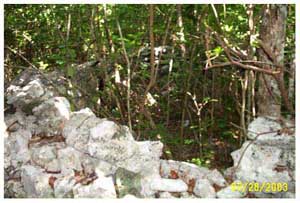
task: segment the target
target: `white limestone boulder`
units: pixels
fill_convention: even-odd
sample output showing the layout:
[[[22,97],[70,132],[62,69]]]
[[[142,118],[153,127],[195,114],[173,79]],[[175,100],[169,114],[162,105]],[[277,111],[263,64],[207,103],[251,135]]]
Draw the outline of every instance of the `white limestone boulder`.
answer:
[[[187,184],[180,179],[168,179],[162,178],[160,179],[156,179],[152,180],[151,187],[152,190],[157,191],[175,192],[185,192],[189,189],[188,188]]]

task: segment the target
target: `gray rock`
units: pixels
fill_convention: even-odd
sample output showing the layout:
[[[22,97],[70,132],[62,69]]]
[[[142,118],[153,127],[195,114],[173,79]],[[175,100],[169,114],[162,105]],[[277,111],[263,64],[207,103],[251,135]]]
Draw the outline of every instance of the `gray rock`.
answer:
[[[187,192],[182,192],[180,198],[198,198],[198,197],[191,193]]]
[[[179,179],[165,179],[161,178],[163,179],[156,179],[152,180],[151,187],[152,190],[157,191],[175,192],[184,192],[188,190],[188,185],[187,187],[186,183]]]
[[[56,180],[55,179],[54,186],[54,193],[55,197],[62,198],[73,198],[74,196],[73,192],[73,188],[76,182],[73,175],[71,176],[67,176],[61,177]]]
[[[169,192],[160,192],[159,194],[159,198],[163,198],[170,199],[177,198],[175,197]]]
[[[281,125],[273,119],[272,118],[262,117],[258,117],[249,124],[248,129],[248,133],[247,135],[249,139],[254,139],[259,133],[263,133],[275,131],[276,132],[267,134],[266,135],[274,137],[278,134],[277,133],[276,131],[281,129]],[[264,136],[265,138],[265,135],[261,136],[260,135],[259,139],[263,139]]]
[[[248,147],[248,148],[243,157],[239,167],[236,172],[237,178],[244,181],[253,182],[288,182],[292,181],[292,177],[289,176],[288,169],[281,172],[276,171],[275,169],[281,162],[282,164],[281,158],[284,151],[280,148],[269,146],[264,146],[253,144]],[[248,142],[245,142],[240,150],[233,152],[232,155],[234,161],[235,167],[238,162],[241,154],[245,148],[248,144]]]
[[[180,162],[172,160],[160,160],[160,174],[162,178],[169,178],[171,170],[178,172],[180,164]]]
[[[118,125],[115,122],[104,120],[101,122],[96,126],[90,129],[91,139],[93,141],[103,142],[109,140],[115,139],[122,140],[129,140],[133,141],[134,140],[131,134],[126,132],[129,131],[128,128]]]
[[[18,181],[10,180],[6,182],[4,190],[4,198],[25,198],[27,197],[22,184],[20,181]]]
[[[116,178],[116,184],[119,191],[119,197],[121,198],[129,194],[133,195],[137,197],[141,197],[141,177],[140,175],[127,170],[122,168],[119,168],[116,172],[115,176]]]
[[[110,140],[111,141],[99,142],[89,142],[88,146],[88,151],[90,155],[97,158],[98,159],[103,160],[109,163],[113,164],[119,164],[119,162],[125,161],[130,158],[136,155],[138,155],[139,150],[138,145],[134,142],[130,141]]]
[[[295,199],[296,197],[295,193],[289,192],[284,192],[282,198],[291,198]]]
[[[30,152],[28,148],[28,141],[31,136],[31,132],[27,130],[21,129],[18,130],[18,131],[10,133],[9,136],[5,136],[4,140],[5,146],[4,151],[5,155],[5,159],[4,164],[5,162],[5,167],[7,167],[11,165],[16,168],[17,168],[24,163],[28,162],[30,159]]]
[[[244,182],[256,182],[260,184],[266,183],[274,183],[283,182],[289,184],[289,192],[294,193],[295,189],[295,136],[286,134],[287,133],[279,134],[276,132],[282,128],[282,123],[280,123],[275,119],[263,117],[258,117],[248,127],[249,131],[248,138],[253,139],[258,133],[273,132],[261,135],[254,142],[249,145],[250,141],[246,141],[240,149],[231,153],[234,161],[234,167],[238,164],[243,153],[243,156],[239,165],[233,177]],[[265,187],[263,191],[254,193],[256,197],[272,198],[270,197],[280,198],[284,195],[280,193],[273,193],[270,191],[266,191]],[[284,125],[289,126],[291,125],[287,120]]]
[[[78,184],[73,187],[73,193],[75,198],[116,198],[116,193],[112,177],[111,176],[107,177],[100,175],[102,174],[97,174],[98,176],[98,178],[88,185],[84,185]]]
[[[30,114],[33,107],[54,96],[55,94],[52,87],[46,79],[40,74],[36,70],[28,68],[12,81],[11,85],[7,89],[6,96],[8,104],[11,104],[29,114]]]
[[[137,197],[133,195],[129,194],[126,195],[122,198],[125,199],[137,199]]]
[[[83,159],[84,155],[80,152],[71,147],[68,147],[57,151],[57,157],[60,163],[61,169],[62,174],[73,174],[74,170],[81,171],[82,169],[81,161],[85,159]]]
[[[231,185],[227,187],[222,189],[221,190],[217,192],[216,196],[218,197],[216,198],[241,198],[245,196],[246,194],[246,192],[236,189],[233,189],[232,185]],[[233,183],[231,184],[235,184],[240,181],[236,181]]]
[[[219,186],[220,187],[224,187],[228,184],[227,183],[222,174],[216,169],[213,170],[206,175],[206,177],[209,181],[211,185],[215,184]]]
[[[169,178],[171,174],[171,170],[177,173],[180,179],[181,178],[184,182],[188,183],[190,179],[199,179],[203,178],[208,174],[210,173],[210,170],[204,167],[200,167],[194,164],[189,163],[185,162],[176,161],[170,160],[161,160],[160,163],[160,170],[161,176],[165,178]]]
[[[118,165],[121,167],[133,172],[139,173],[143,176],[147,176],[153,174],[159,174],[160,158],[161,154],[162,156],[162,151],[163,145],[161,142],[157,141],[145,141],[141,142],[135,142],[137,145],[137,151],[132,153],[136,156],[131,156],[130,158],[123,160],[125,161],[120,161]]]
[[[57,159],[55,159],[53,160],[47,164],[46,163],[45,169],[50,172],[61,172],[61,168],[60,161]]]
[[[88,153],[88,150],[87,145],[90,139],[90,129],[94,127],[98,124],[104,120],[102,120],[96,117],[90,109],[86,108],[76,112],[71,113],[70,119],[65,123],[65,126],[63,130],[63,135],[66,139],[66,140],[67,145],[74,147],[74,148],[83,152]]]
[[[24,189],[26,193],[26,197],[35,198],[50,198],[54,197],[53,191],[50,185],[49,184],[49,179],[51,175],[43,173],[42,169],[29,165],[25,165],[22,167],[21,178],[21,182],[24,187]]]
[[[39,166],[44,168],[49,167],[51,166],[51,162],[55,160],[57,156],[56,148],[55,147],[47,146],[43,146],[36,148],[32,148],[31,151],[31,158],[34,162],[35,163]]]
[[[197,179],[196,182],[193,192],[194,192],[194,194],[202,198],[215,198],[216,196],[215,190],[214,189],[211,185],[209,181],[206,179]]]
[[[37,124],[39,125],[39,129],[37,130],[41,131],[36,133],[42,133],[42,132],[46,135],[52,135],[61,134],[64,126],[67,120],[69,119],[70,115],[70,105],[67,99],[63,97],[55,97],[45,101],[38,106],[32,109],[33,113],[37,118]]]
[[[277,119],[266,117],[258,117],[253,121],[249,124],[248,129],[248,135],[247,135],[249,139],[254,139],[257,135],[263,133],[267,133],[257,137],[256,144],[274,146],[279,147],[283,149],[295,149],[295,136],[289,135],[288,135],[284,133],[280,135],[276,132],[287,126],[291,126],[290,122],[286,120],[284,125],[283,125],[276,120]]]
[[[94,162],[95,171],[98,171],[104,173],[105,176],[111,175],[115,174],[115,173],[117,169],[117,167],[112,164],[109,163],[101,160],[98,160]]]

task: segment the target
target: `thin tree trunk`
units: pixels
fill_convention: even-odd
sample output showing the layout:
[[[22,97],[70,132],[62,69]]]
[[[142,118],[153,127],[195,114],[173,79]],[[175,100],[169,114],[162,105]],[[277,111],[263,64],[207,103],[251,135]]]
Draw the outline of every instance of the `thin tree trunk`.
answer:
[[[150,123],[151,128],[155,130],[156,126],[151,116],[151,113],[148,111],[146,106],[145,106],[147,102],[147,96],[152,87],[155,83],[155,72],[156,72],[155,68],[156,68],[154,60],[154,49],[155,45],[153,29],[154,19],[154,6],[155,5],[151,4],[149,6],[149,34],[151,50],[150,57],[151,74],[149,83],[148,84],[144,93],[142,104],[141,105],[140,103],[141,111],[148,119]]]
[[[180,4],[176,5],[177,11],[177,24],[179,28],[179,33],[178,31],[179,37],[179,45],[181,50],[181,54],[182,58],[185,58],[186,52],[185,44],[184,43],[185,39],[184,34],[183,20],[182,15],[182,6],[183,5]],[[181,120],[180,135],[182,144],[183,143],[184,137],[184,128],[185,116],[187,105],[187,92],[189,88],[189,79],[188,79],[187,78],[185,88],[183,91],[184,95],[182,113]],[[189,70],[188,77],[188,78],[190,78],[190,72]]]
[[[293,56],[294,60],[293,59],[291,66],[290,64],[289,74],[290,72],[289,79],[289,85],[288,90],[289,100],[292,101],[295,99],[295,70],[296,66],[295,55],[294,57]]]
[[[287,5],[278,5],[272,4],[266,6],[263,13],[262,20],[262,24],[260,30],[260,36],[261,40],[264,45],[268,50],[272,50],[272,57],[267,53],[265,49],[260,49],[259,52],[260,61],[268,63],[272,63],[282,65],[284,64],[284,46],[286,30]],[[258,94],[259,94],[258,101],[258,110],[260,115],[266,116],[281,117],[281,99],[283,99],[288,108],[289,104],[287,92],[284,86],[283,74],[284,70],[281,70],[281,73],[274,77],[267,75],[260,74],[259,79],[260,84]],[[264,69],[273,68],[265,65]]]
[[[120,36],[121,37],[122,47],[127,64],[127,103],[128,121],[128,125],[131,132],[132,130],[131,113],[130,99],[131,83],[131,67],[130,63],[125,46],[124,39],[122,33],[122,32],[118,19],[117,20],[117,25]]]

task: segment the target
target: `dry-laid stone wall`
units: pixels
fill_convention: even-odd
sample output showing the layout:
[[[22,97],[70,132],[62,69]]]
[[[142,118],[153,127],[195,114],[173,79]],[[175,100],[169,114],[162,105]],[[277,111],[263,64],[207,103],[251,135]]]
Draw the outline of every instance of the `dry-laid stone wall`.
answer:
[[[249,193],[237,191],[232,191],[229,183],[218,170],[199,167],[190,163],[161,159],[163,144],[158,141],[135,141],[128,127],[120,125],[114,122],[96,117],[88,107],[75,112],[71,112],[69,101],[58,93],[46,77],[50,78],[54,75],[55,81],[59,81],[55,74],[42,75],[33,69],[28,69],[21,73],[11,84],[8,88],[6,94],[7,103],[14,107],[16,111],[5,114],[5,122],[6,130],[4,134],[5,144],[4,166],[5,170],[5,197],[26,198],[164,198],[238,198],[245,197]],[[259,137],[247,150],[236,173],[230,174],[230,168],[227,172],[234,181],[286,181],[291,186],[288,193],[254,193],[259,197],[293,197],[295,192],[293,188],[295,183],[295,170],[294,135],[271,135]],[[255,134],[266,130],[282,129],[277,123],[266,118],[258,118],[248,127],[254,134],[248,134],[250,140]],[[232,153],[233,158],[236,166],[243,149],[247,146],[247,141],[241,149]],[[275,170],[279,166],[285,169]]]

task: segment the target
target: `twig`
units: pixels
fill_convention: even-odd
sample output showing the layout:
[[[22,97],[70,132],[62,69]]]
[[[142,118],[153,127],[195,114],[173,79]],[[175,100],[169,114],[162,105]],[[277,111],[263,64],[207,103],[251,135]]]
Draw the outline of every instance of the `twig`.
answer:
[[[235,65],[240,67],[241,68],[248,70],[252,70],[257,72],[261,72],[269,75],[273,75],[272,76],[280,73],[280,71],[274,71],[266,69],[259,68],[255,66],[243,64],[239,62],[235,61],[230,61],[232,62],[227,62],[211,65],[213,66],[209,66],[205,68],[204,69],[204,70],[208,70],[214,68],[219,68],[227,66]]]

